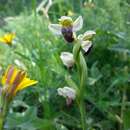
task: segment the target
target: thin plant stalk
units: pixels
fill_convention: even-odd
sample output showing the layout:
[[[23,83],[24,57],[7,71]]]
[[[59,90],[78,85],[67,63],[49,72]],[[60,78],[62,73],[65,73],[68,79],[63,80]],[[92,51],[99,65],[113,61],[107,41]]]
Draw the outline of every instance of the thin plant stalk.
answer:
[[[80,113],[81,117],[81,121],[82,129],[85,130],[86,130],[86,122],[85,115],[86,115],[84,103],[82,101],[79,105]]]
[[[4,102],[3,106],[1,107],[0,114],[0,130],[3,130],[4,128],[5,120],[8,110],[8,102]]]
[[[124,117],[124,113],[126,106],[125,104],[126,100],[126,86],[124,86],[123,89],[122,98],[121,111],[121,115],[120,115],[122,122]],[[120,130],[124,129],[123,128],[123,122],[120,124]]]
[[[126,96],[127,89],[127,85],[124,85],[123,88],[122,93],[122,97],[121,110],[120,115],[122,122],[124,118],[124,112],[126,108],[126,104],[127,94]],[[128,67],[126,66],[124,66],[124,74],[127,78],[128,72]],[[124,52],[123,55],[123,60],[126,61],[127,61],[128,57],[126,52]],[[120,130],[124,129],[123,121],[119,126],[119,128]]]
[[[32,7],[34,14],[35,18],[37,16],[36,7],[37,0],[36,2],[36,0],[32,0]]]
[[[123,122],[124,116],[124,112],[126,108],[126,102],[127,96],[126,95],[127,89],[127,85],[125,85],[123,86],[122,95],[122,101],[121,108],[121,112],[120,116]],[[127,77],[128,73],[128,67],[126,65],[124,68],[124,73]],[[124,129],[123,126],[124,128],[123,124],[124,123],[120,124],[120,130]]]
[[[85,86],[85,82],[87,78],[87,65],[82,53],[80,50],[81,49],[81,45],[80,43],[76,43],[73,49],[73,53],[77,68],[79,75],[80,82],[79,84],[80,88],[79,89],[78,100],[78,104],[80,112],[81,118],[81,122],[82,130],[86,130],[86,118],[85,120],[86,114],[84,102],[84,98]]]

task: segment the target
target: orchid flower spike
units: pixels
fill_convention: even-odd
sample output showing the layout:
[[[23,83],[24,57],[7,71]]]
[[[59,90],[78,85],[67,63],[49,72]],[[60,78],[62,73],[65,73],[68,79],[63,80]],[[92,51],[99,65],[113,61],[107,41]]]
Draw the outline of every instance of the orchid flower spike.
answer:
[[[92,40],[91,42],[92,37],[97,33],[94,31],[87,31],[83,34],[80,34],[78,37],[78,39],[81,44],[82,49],[84,50],[87,55],[90,51],[92,47]]]
[[[82,16],[79,16],[74,22],[71,17],[66,16],[62,16],[59,20],[59,24],[50,24],[49,26],[50,32],[51,30],[54,34],[59,35],[63,35],[64,39],[68,42],[70,42],[70,43],[74,41],[74,33],[78,31],[82,28],[83,24],[83,20]]]
[[[70,105],[71,104],[74,99],[75,101],[76,95],[76,90],[72,88],[66,86],[62,88],[59,88],[57,89],[58,95],[62,96],[67,99],[66,100],[67,105]]]
[[[63,63],[67,68],[71,68],[74,64],[75,63],[74,58],[72,53],[68,52],[62,52],[60,56],[61,59]]]

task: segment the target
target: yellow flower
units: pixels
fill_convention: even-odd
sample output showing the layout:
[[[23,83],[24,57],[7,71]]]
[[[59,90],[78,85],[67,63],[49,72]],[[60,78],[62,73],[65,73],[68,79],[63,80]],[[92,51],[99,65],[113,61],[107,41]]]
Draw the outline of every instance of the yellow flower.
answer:
[[[0,37],[0,42],[10,45],[12,45],[12,42],[15,37],[15,34],[13,33],[8,33],[6,34],[2,37]]]
[[[11,98],[16,95],[17,92],[22,90],[23,89],[24,89],[37,83],[38,82],[34,80],[30,80],[29,77],[28,79],[26,74],[25,71],[18,69],[17,68],[13,66],[9,66],[6,71],[2,78],[2,82],[1,80],[3,86],[2,91],[3,89],[3,93],[7,96],[11,97]]]

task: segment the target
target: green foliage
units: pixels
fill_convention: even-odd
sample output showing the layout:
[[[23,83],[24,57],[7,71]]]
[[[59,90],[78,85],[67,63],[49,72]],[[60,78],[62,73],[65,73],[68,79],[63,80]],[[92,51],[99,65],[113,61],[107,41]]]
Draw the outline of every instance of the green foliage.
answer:
[[[10,108],[10,112],[7,118],[7,122],[5,126],[6,130],[44,130],[81,130],[80,121],[80,114],[75,101],[69,108],[65,104],[65,100],[57,95],[57,88],[66,85],[71,85],[75,88],[78,80],[78,76],[76,72],[76,66],[69,72],[62,64],[59,56],[62,51],[68,51],[72,50],[72,45],[66,43],[62,37],[55,37],[48,29],[48,25],[50,21],[43,16],[34,16],[31,11],[27,14],[20,12],[21,10],[25,11],[22,1],[14,1],[0,1],[0,9],[4,12],[2,15],[19,15],[8,21],[0,30],[1,35],[9,31],[15,31],[17,36],[16,45],[11,48],[4,44],[0,44],[0,66],[2,66],[3,70],[10,64],[14,64],[19,65],[14,61],[18,60],[25,65],[21,67],[27,70],[32,79],[36,79],[40,82],[33,88],[28,89],[18,94]],[[130,37],[130,15],[129,11],[130,7],[130,2],[127,0],[91,0],[69,0],[55,0],[49,11],[49,16],[51,21],[56,23],[60,16],[69,14],[68,10],[74,12],[73,16],[74,20],[77,16],[82,15],[84,19],[84,23],[83,32],[87,30],[96,30],[96,35],[93,41],[93,48],[90,54],[85,57],[88,65],[88,81],[86,81],[86,85],[85,98],[84,102],[86,106],[87,116],[87,124],[88,130],[129,130],[130,128],[129,124],[130,104],[130,87],[129,89],[130,81],[130,43],[129,45]],[[24,1],[28,6],[30,11],[32,8],[32,3],[28,1]],[[73,79],[67,77],[65,76],[72,75]],[[123,104],[123,94],[126,98]],[[14,4],[11,7],[10,6],[11,2]],[[124,94],[124,88],[126,88],[126,92]],[[13,9],[13,13],[9,12]],[[122,111],[122,106],[125,109]],[[3,11],[8,10],[6,13]]]

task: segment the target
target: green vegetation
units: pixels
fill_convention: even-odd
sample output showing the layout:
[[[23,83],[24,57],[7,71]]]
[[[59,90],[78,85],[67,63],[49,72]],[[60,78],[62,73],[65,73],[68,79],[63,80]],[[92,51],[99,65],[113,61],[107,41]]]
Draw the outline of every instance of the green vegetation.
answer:
[[[5,44],[0,43],[0,69],[1,77],[8,65],[12,64],[17,66],[22,69],[26,70],[30,78],[38,81],[38,84],[23,91],[17,94],[12,103],[5,122],[4,130],[82,130],[80,120],[80,113],[78,105],[75,100],[69,107],[66,104],[65,98],[58,96],[57,89],[72,84],[71,80],[67,80],[65,76],[71,76],[74,81],[78,84],[79,75],[78,74],[76,65],[69,71],[63,64],[60,58],[61,52],[66,51],[72,52],[73,47],[73,43],[67,43],[62,36],[58,37],[52,34],[48,28],[49,23],[57,23],[60,17],[66,15],[70,16],[75,20],[80,14],[83,18],[84,22],[82,30],[77,32],[79,34],[83,33],[87,30],[95,30],[96,34],[93,39],[93,47],[91,51],[88,55],[84,55],[88,68],[88,78],[85,82],[85,87],[83,101],[85,108],[85,115],[87,130],[130,130],[130,42],[130,4],[129,0],[53,0],[50,8],[47,14],[49,17],[48,19],[44,12],[37,13],[36,10],[41,1],[31,0],[30,1],[24,0],[0,0],[0,36],[2,36],[8,32],[16,32],[15,44],[11,47]]]

